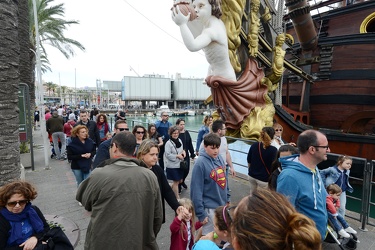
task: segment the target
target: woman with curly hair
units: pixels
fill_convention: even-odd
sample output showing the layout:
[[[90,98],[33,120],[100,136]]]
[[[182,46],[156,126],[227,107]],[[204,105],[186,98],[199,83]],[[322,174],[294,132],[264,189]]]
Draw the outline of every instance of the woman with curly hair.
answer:
[[[256,189],[251,196],[244,197],[240,202],[234,212],[233,220],[231,224],[231,230],[232,244],[235,250],[257,250],[261,249],[274,250],[321,250],[321,237],[312,220],[300,213],[298,213],[284,195],[265,189]]]
[[[88,128],[84,125],[77,125],[72,129],[71,134],[72,141],[67,147],[67,154],[68,158],[71,162],[71,168],[76,178],[77,186],[90,175],[91,171],[92,158],[96,153],[96,145],[94,141],[89,138],[89,133]]]
[[[111,132],[111,130],[107,120],[107,116],[104,114],[98,114],[96,119],[97,123],[96,122],[98,130],[99,131],[100,139],[101,142],[107,140],[109,135]]]
[[[31,204],[31,201],[37,197],[37,192],[34,186],[25,181],[15,181],[5,185],[0,188],[0,249],[34,249],[39,242],[40,246],[43,242],[37,241],[49,230],[49,226],[45,218],[39,208]]]
[[[249,150],[247,157],[248,166],[249,170],[248,171],[250,186],[250,194],[259,187],[266,188],[268,187],[268,181],[271,174],[272,163],[276,158],[277,152],[277,148],[271,145],[272,138],[274,137],[275,132],[272,127],[264,127],[260,134],[260,141],[252,144]]]

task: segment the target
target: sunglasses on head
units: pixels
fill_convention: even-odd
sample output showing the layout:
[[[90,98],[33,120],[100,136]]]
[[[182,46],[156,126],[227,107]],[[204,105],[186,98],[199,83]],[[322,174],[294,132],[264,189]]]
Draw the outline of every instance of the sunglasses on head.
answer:
[[[123,130],[128,131],[129,131],[129,128],[118,128],[119,131],[125,131]]]
[[[19,201],[8,202],[7,205],[7,206],[11,207],[15,207],[18,203],[21,207],[22,206],[28,203],[28,200],[21,200]]]

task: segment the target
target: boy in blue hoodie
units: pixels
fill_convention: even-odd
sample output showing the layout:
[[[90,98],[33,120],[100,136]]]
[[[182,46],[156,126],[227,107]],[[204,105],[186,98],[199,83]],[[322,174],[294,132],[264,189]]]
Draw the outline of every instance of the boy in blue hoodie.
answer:
[[[214,211],[218,206],[222,206],[230,202],[226,185],[226,178],[225,174],[226,166],[223,159],[219,154],[219,151],[221,140],[219,136],[213,133],[209,133],[204,138],[204,151],[200,152],[199,156],[195,163],[192,174],[191,183],[191,199],[193,202],[197,218],[203,224],[202,231],[202,235],[205,235],[214,230],[213,225]]]
[[[328,141],[325,135],[315,130],[306,130],[298,136],[297,146],[300,152],[300,155],[294,155],[287,157],[280,158],[282,170],[277,180],[277,192],[284,194],[295,207],[297,211],[305,215],[314,221],[318,230],[321,235],[323,241],[325,237],[327,226],[327,220],[326,199],[327,193],[316,165],[321,162],[327,159],[327,155],[330,151],[328,144]]]

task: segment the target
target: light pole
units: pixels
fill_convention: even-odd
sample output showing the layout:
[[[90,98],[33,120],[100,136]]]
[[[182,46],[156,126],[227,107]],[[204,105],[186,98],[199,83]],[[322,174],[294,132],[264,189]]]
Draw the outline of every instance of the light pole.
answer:
[[[37,68],[38,82],[38,86],[37,84],[39,94],[38,97],[39,98],[38,102],[40,112],[40,119],[41,131],[43,139],[44,152],[45,164],[45,169],[49,169],[49,149],[50,145],[47,134],[46,129],[45,110],[43,102],[44,102],[44,97],[42,80],[41,69],[41,65],[40,44],[39,31],[36,6],[36,2],[37,1],[33,0],[34,23],[35,27],[36,45],[36,62]]]

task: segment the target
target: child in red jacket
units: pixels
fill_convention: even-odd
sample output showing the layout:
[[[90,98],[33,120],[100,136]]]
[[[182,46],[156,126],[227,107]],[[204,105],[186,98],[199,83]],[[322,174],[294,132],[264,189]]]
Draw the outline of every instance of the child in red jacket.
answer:
[[[328,212],[328,218],[329,218],[338,234],[345,238],[350,238],[350,234],[348,233],[356,234],[358,233],[354,230],[354,229],[350,227],[346,221],[342,216],[342,215],[337,212],[340,206],[340,202],[339,198],[341,194],[342,191],[340,187],[336,184],[330,184],[327,188],[327,192],[328,194],[326,198],[326,204]]]
[[[180,207],[176,210],[177,215],[173,221],[170,226],[171,236],[171,241],[170,250],[182,250],[191,249],[194,243],[194,236],[195,230],[200,228],[202,226],[199,221],[195,222],[195,216],[194,207],[192,201],[186,198],[183,198],[178,201],[182,207]]]

